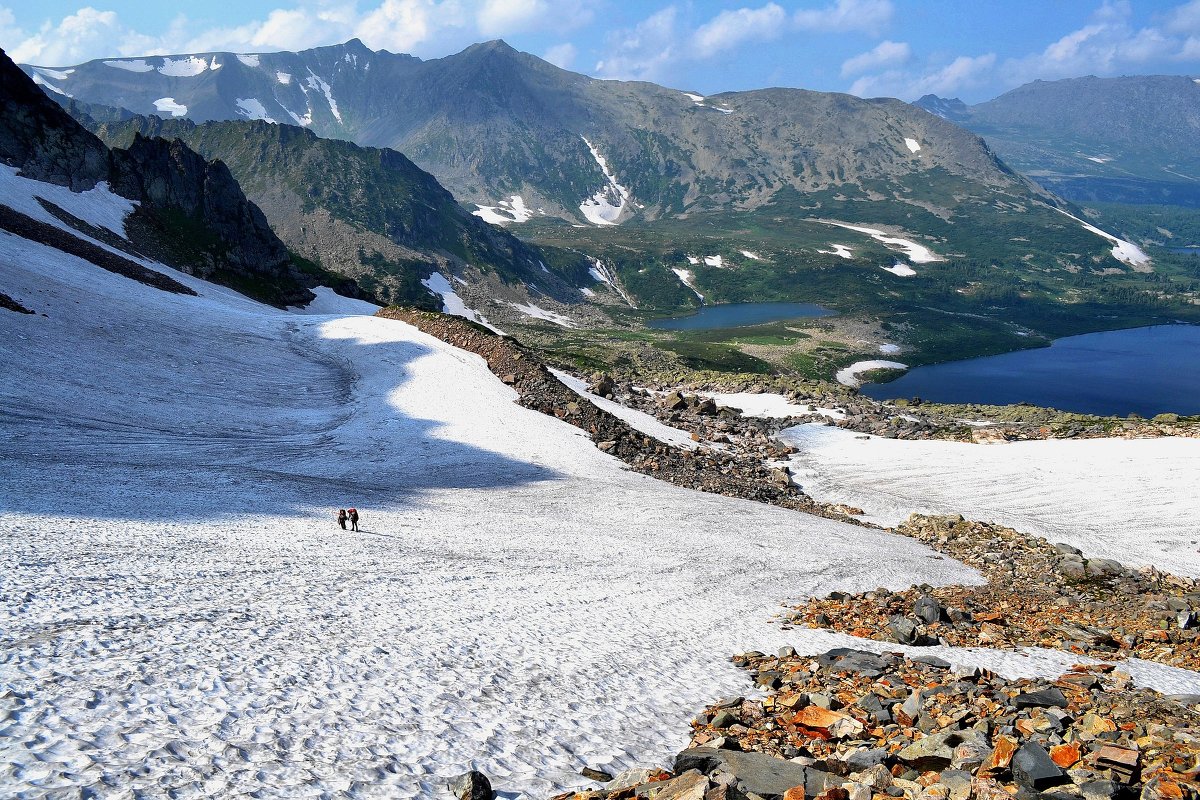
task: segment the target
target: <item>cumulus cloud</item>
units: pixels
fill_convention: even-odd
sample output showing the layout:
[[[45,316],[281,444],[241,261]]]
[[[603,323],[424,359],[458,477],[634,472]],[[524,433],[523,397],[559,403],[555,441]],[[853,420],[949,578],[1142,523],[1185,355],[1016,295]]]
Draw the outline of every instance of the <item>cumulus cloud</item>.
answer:
[[[807,30],[835,32],[858,31],[875,34],[884,29],[892,19],[894,10],[891,0],[837,0],[834,4],[816,9],[802,9],[795,12],[794,21],[799,28]]]
[[[553,2],[546,0],[483,0],[476,15],[476,25],[481,34],[494,37],[532,31],[551,31],[562,32],[578,28],[591,22],[595,14],[590,6],[578,0],[560,0]]]
[[[758,9],[744,8],[723,11],[707,23],[699,27],[691,37],[692,45],[697,54],[704,56],[735,47],[749,40],[772,39],[779,36],[788,17],[783,8],[774,3],[769,3]]]
[[[845,77],[885,67],[900,65],[908,61],[911,56],[911,49],[908,43],[885,40],[872,49],[846,60],[841,66],[841,75]]]
[[[151,37],[143,35],[125,26],[115,12],[98,10],[91,7],[84,7],[62,19],[58,24],[44,23],[36,33],[23,35],[7,52],[17,62],[32,62],[50,65],[70,63],[78,53],[93,53],[114,52],[119,55],[153,51],[160,44]]]
[[[595,73],[603,77],[632,80],[654,80],[660,77],[663,70],[677,57],[679,35],[677,29],[678,11],[675,6],[667,6],[631,28],[615,31],[609,34],[607,44],[607,55],[595,65]]]
[[[992,80],[997,59],[993,52],[978,56],[960,56],[945,64],[914,73],[898,70],[890,70],[879,74],[860,77],[850,86],[849,93],[862,97],[891,96],[910,101],[929,93],[951,96],[988,83]]]
[[[546,61],[563,69],[569,69],[577,56],[577,48],[572,44],[568,42],[555,45],[548,49],[542,57]]]

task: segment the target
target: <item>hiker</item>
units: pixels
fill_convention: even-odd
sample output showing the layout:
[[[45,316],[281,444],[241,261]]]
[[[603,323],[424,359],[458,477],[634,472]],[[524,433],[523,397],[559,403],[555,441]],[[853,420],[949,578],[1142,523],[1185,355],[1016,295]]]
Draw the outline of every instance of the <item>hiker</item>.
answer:
[[[359,531],[358,522],[359,524],[359,515],[357,509],[351,507],[348,511],[348,517],[351,524],[351,530],[356,532]]]
[[[348,517],[346,509],[339,509],[337,516],[337,521],[341,528],[341,529],[346,530],[346,525]]]

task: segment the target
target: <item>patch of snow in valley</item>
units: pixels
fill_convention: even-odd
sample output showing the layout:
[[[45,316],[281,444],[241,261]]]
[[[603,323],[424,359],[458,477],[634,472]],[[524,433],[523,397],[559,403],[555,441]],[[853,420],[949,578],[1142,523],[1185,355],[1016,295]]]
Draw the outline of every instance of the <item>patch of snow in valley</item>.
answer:
[[[908,369],[907,365],[899,362],[884,360],[864,360],[852,364],[839,370],[835,377],[838,383],[852,387],[859,387],[862,383],[861,374],[878,369]]]
[[[514,194],[505,200],[501,200],[496,206],[477,205],[477,210],[472,213],[490,223],[501,225],[525,222],[532,218],[533,212],[528,208],[520,195]]]
[[[839,256],[846,259],[852,259],[853,255],[849,247],[841,244],[830,244],[833,249],[832,251],[817,250],[817,252],[821,254],[826,254]]]
[[[590,298],[595,298],[596,294],[592,289],[585,287],[581,287],[579,290],[581,293]]]
[[[885,271],[901,277],[911,277],[917,274],[913,268],[905,264],[897,262],[897,263],[890,267],[880,267]]]
[[[137,73],[142,73],[154,71],[155,67],[143,59],[120,59],[118,60],[106,60],[101,62],[106,66]]]
[[[504,332],[493,326],[480,314],[467,306],[460,296],[456,293],[448,280],[441,273],[435,272],[428,278],[420,282],[427,288],[442,299],[443,307],[441,312],[462,317],[480,324],[500,335],[504,335]],[[456,278],[461,284],[466,285],[464,281]]]
[[[261,101],[255,98],[237,98],[236,103],[239,113],[251,120],[261,120],[271,123],[276,123],[276,120],[269,116]]]
[[[305,114],[301,115],[292,111],[280,101],[276,97],[276,101],[280,106],[293,120],[296,124],[302,127],[307,127],[311,125],[313,121],[312,110],[311,106],[307,106]]]
[[[1113,160],[1109,157],[1083,156],[1088,160],[1092,161],[1099,164],[1104,164]]]
[[[714,255],[710,256],[705,256],[702,261],[708,266],[719,268],[723,268],[723,259],[721,255]]]
[[[902,348],[898,345],[891,343],[884,343],[879,345],[879,351],[883,354],[895,354],[900,352]]]
[[[1090,558],[1111,558],[1133,565],[1152,565],[1181,575],[1200,576],[1195,520],[1200,517],[1200,439],[1178,438],[1057,440],[1009,442],[982,445],[944,441],[894,440],[806,424],[786,431],[780,438],[801,450],[791,461],[808,475],[802,482],[807,493],[823,501],[849,503],[865,510],[870,520],[886,525],[898,524],[910,513],[961,513],[968,518],[999,523],[1029,534],[1077,546]]]
[[[577,323],[568,316],[544,309],[534,304],[525,304],[509,303],[516,309],[523,314],[530,317],[547,321],[559,326],[567,328],[573,328],[578,327]]]
[[[340,124],[343,121],[339,111],[338,106],[333,96],[331,88],[329,84],[309,69],[309,77],[306,82],[308,87],[315,90],[319,89],[325,97],[333,115]]]
[[[282,85],[290,85],[292,80],[292,75],[288,73],[280,71],[275,72],[276,81]]]
[[[317,297],[306,306],[302,307],[289,307],[288,310],[294,313],[309,315],[330,315],[334,314],[343,315],[351,314],[356,315],[373,315],[382,307],[367,301],[346,297],[338,294],[328,287],[317,287],[312,290]]]
[[[697,94],[686,92],[682,93],[696,104],[701,104],[705,101],[705,97]]]
[[[817,408],[807,404],[795,404],[782,395],[775,393],[742,393],[699,392],[699,395],[711,399],[719,405],[738,410],[746,417],[775,418],[785,418],[815,413],[821,414],[832,419],[844,419],[845,413],[837,409]]]
[[[66,187],[33,180],[20,176],[18,168],[0,164],[0,203],[37,220],[49,224],[78,236],[78,232],[49,212],[37,201],[38,197],[53,203],[72,215],[92,225],[108,230],[126,239],[125,219],[134,210],[138,203],[115,194],[109,190],[107,182],[100,182],[92,189],[82,192],[74,192]]]
[[[831,221],[823,221],[823,223],[866,234],[881,243],[898,247],[905,252],[910,261],[918,264],[934,262],[943,260],[929,248],[906,239],[891,236],[878,229]]]
[[[74,96],[53,84],[41,75],[36,72],[31,76],[34,83],[47,89],[57,94],[67,97],[72,97]]]
[[[606,160],[587,138],[581,137],[605,177],[607,185],[579,206],[581,212],[588,221],[596,225],[616,225],[630,198],[630,191],[619,183],[610,169]]]
[[[917,153],[921,150],[921,146],[918,141],[912,138],[906,138],[904,140],[906,146],[911,153]]]
[[[209,63],[204,59],[194,56],[188,56],[179,60],[164,56],[162,65],[158,69],[159,73],[172,77],[196,77],[209,69]]]
[[[686,287],[692,290],[693,292],[702,303],[704,302],[704,295],[697,290],[694,284],[694,273],[689,270],[681,268],[672,268],[672,270]]]
[[[595,395],[589,392],[587,382],[561,370],[549,369],[564,384],[580,396],[585,398],[598,407],[612,414],[626,423],[636,430],[660,442],[690,450],[698,449],[701,445],[692,439],[688,432],[667,425],[661,422],[653,415]]]
[[[762,258],[757,254],[751,251],[741,250],[741,254],[745,257],[754,260],[762,260]]]
[[[180,117],[187,114],[187,106],[177,103],[173,97],[163,97],[154,101],[155,110],[165,113],[170,113],[172,117]]]
[[[0,382],[0,469],[6,488],[0,511],[0,570],[9,602],[0,604],[5,691],[0,697],[5,791],[15,796],[73,796],[102,784],[111,796],[346,795],[359,786],[392,798],[434,797],[445,777],[477,767],[506,798],[542,797],[583,785],[583,764],[613,770],[664,763],[686,744],[689,718],[717,696],[747,693],[747,675],[726,661],[731,653],[793,645],[804,654],[850,645],[876,651],[918,651],[816,630],[782,631],[766,623],[785,600],[842,591],[978,582],[978,574],[910,539],[761,504],[683,489],[639,474],[597,449],[583,431],[521,406],[481,359],[396,321],[348,314],[300,315],[279,311],[173,270],[162,270],[202,293],[198,298],[163,293],[18,237],[0,233],[6,291],[50,315],[0,314],[0,353],[21,380]],[[1080,658],[1042,649],[1011,653],[934,647],[919,651],[1008,676],[1057,675]],[[1196,673],[1126,661],[1136,680],[1165,692],[1200,692]],[[338,530],[331,513],[352,504],[363,511],[362,534]]]
[[[637,305],[621,285],[614,271],[600,259],[591,258],[592,265],[589,269],[589,273],[594,279],[607,285],[611,288],[633,309],[637,309]]]
[[[1112,254],[1114,258],[1135,268],[1148,266],[1151,261],[1150,257],[1136,245],[1106,232],[1091,224],[1060,209],[1056,209],[1061,213],[1080,223],[1087,230],[1113,243]]]
[[[256,68],[260,66],[260,58],[259,54],[237,54],[236,57],[242,64],[249,67]]]
[[[687,255],[686,257],[689,264],[693,265],[697,265],[700,263],[700,259],[697,256]]]

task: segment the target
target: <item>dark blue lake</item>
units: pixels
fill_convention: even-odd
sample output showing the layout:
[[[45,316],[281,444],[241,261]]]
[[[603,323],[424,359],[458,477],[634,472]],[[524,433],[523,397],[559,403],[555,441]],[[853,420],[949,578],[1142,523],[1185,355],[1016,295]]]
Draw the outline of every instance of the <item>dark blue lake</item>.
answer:
[[[920,397],[931,401],[953,403],[1011,404],[1021,402],[1082,413],[1125,416],[1132,412],[1148,418],[1160,413],[1200,414],[1200,325],[1165,325],[1068,337],[1054,341],[1050,347],[915,368],[891,383],[864,386],[861,392],[875,399]]]
[[[1167,248],[1170,252],[1182,254],[1200,255],[1200,245],[1191,245],[1187,246],[1171,247]]]
[[[718,329],[749,326],[793,319],[822,317],[836,314],[836,312],[814,304],[777,302],[773,303],[741,303],[704,306],[693,314],[649,321],[647,325],[652,328],[668,330],[697,330]]]

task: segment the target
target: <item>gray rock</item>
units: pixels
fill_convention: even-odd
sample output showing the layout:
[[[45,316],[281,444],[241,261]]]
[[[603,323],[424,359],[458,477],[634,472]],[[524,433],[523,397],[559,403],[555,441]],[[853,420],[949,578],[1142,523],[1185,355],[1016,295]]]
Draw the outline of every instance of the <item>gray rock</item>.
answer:
[[[912,661],[940,669],[949,669],[951,666],[950,662],[932,655],[919,655],[912,658]]]
[[[883,748],[863,748],[850,753],[843,759],[853,772],[861,772],[881,764],[887,759],[888,751]]]
[[[1019,694],[1013,701],[1013,706],[1018,709],[1037,707],[1067,708],[1069,704],[1067,699],[1059,689],[1053,687],[1033,692]]]
[[[1093,780],[1079,785],[1079,791],[1086,800],[1112,800],[1117,796],[1121,789],[1121,785],[1114,781],[1108,780]]]
[[[728,710],[721,710],[716,713],[711,722],[712,727],[718,729],[724,729],[736,724],[740,723],[740,719]]]
[[[1069,777],[1051,759],[1047,751],[1035,742],[1028,741],[1017,750],[1013,757],[1011,768],[1015,779],[1021,786],[1034,791],[1041,791],[1066,782]]]
[[[448,786],[451,792],[459,800],[492,800],[493,794],[490,782],[486,776],[479,772],[473,770],[450,779]]]
[[[814,797],[828,788],[841,785],[843,779],[826,772],[760,753],[745,753],[700,747],[687,750],[677,755],[673,771],[678,774],[694,769],[705,775],[720,771],[731,774],[736,779],[735,788],[744,795],[755,794],[768,800],[780,797],[790,788],[803,785],[807,796]]]
[[[604,788],[606,792],[615,792],[622,789],[626,789],[642,785],[660,771],[652,769],[634,768],[620,773],[609,782]]]
[[[889,663],[884,657],[870,652],[845,648],[836,648],[826,652],[818,657],[818,664],[837,672],[854,672],[868,678],[878,677],[884,673],[888,667]]]
[[[1076,547],[1063,543],[1057,543],[1052,546],[1059,554],[1068,555],[1082,556],[1082,551]]]
[[[579,771],[582,776],[591,780],[603,783],[607,783],[613,781],[613,775],[603,770],[597,769],[590,767],[585,767]]]
[[[900,750],[896,755],[899,760],[919,772],[925,772],[931,770],[943,770],[951,766],[955,759],[955,751],[965,744],[970,744],[969,750],[974,751],[988,748],[988,743],[981,733],[974,731],[948,731],[928,736]]]
[[[913,645],[917,643],[918,633],[918,628],[917,623],[902,616],[893,616],[889,621],[888,626],[892,633],[894,641],[903,644]]]
[[[913,611],[916,616],[921,619],[927,624],[932,624],[941,620],[943,613],[943,608],[939,602],[931,596],[923,594],[914,602]]]
[[[640,787],[635,791],[635,796],[649,800],[703,800],[709,786],[708,778],[695,770],[689,770],[670,780],[648,784]]]
[[[879,697],[873,694],[868,694],[856,701],[855,705],[868,713],[868,715],[880,724],[889,724],[893,719],[889,710],[884,706]]]

